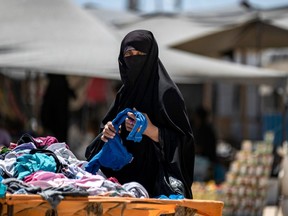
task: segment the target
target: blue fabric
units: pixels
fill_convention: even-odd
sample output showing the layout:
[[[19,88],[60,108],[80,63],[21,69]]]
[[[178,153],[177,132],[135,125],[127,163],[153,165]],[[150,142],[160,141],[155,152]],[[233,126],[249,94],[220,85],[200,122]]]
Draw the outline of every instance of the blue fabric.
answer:
[[[141,113],[137,111],[133,110],[129,108],[124,109],[124,110],[117,114],[116,118],[111,122],[116,130],[116,134],[113,139],[109,139],[104,145],[102,149],[89,161],[85,168],[86,171],[95,174],[99,170],[100,166],[106,167],[115,170],[120,170],[124,166],[131,162],[133,158],[132,154],[128,152],[126,148],[123,144],[119,134],[118,133],[119,127],[125,120],[128,116],[127,113],[132,112],[136,117],[136,121],[134,126],[132,130],[128,135],[127,139],[132,140],[136,142],[140,142],[142,138],[142,134],[147,127],[147,121],[145,116]]]
[[[132,130],[127,137],[127,140],[133,140],[135,142],[140,142],[142,139],[142,135],[145,130],[146,130],[148,123],[146,117],[140,112],[134,110],[132,111],[136,117],[136,121],[134,126]]]
[[[24,177],[29,175],[35,172],[40,170],[47,171],[56,172],[56,163],[54,158],[45,154],[41,153],[37,153],[33,154],[26,154],[21,156],[16,159],[14,177],[17,177],[17,179],[23,179]]]
[[[5,184],[1,183],[0,184],[0,198],[4,198],[6,194],[7,190],[7,186]]]
[[[171,196],[170,194],[168,198],[166,195],[161,195],[155,198],[162,199],[168,199],[175,200],[184,199],[184,196],[183,195],[175,194],[171,194]]]

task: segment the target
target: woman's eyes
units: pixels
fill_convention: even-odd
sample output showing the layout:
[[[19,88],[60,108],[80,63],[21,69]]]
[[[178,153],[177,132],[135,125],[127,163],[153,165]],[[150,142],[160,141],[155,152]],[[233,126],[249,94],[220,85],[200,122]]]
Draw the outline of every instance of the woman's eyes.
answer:
[[[142,55],[143,56],[144,55],[148,55],[145,53],[140,51],[134,50],[130,50],[132,51],[127,51],[124,55],[124,57],[127,57],[137,55]]]

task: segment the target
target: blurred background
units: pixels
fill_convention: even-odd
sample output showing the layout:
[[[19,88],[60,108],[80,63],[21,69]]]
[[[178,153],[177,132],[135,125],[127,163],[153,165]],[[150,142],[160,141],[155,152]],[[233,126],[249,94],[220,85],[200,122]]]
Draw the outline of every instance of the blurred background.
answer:
[[[84,153],[87,146],[99,132],[99,125],[121,84],[117,60],[122,38],[130,31],[136,29],[146,29],[152,31],[159,45],[160,58],[168,72],[178,86],[184,97],[197,144],[195,175],[195,181],[206,183],[213,181],[214,193],[219,185],[226,182],[232,163],[239,159],[244,146],[252,151],[255,142],[264,141],[268,132],[273,134],[271,153],[272,157],[268,172],[264,204],[279,205],[279,186],[272,190],[270,185],[280,185],[278,179],[285,153],[279,153],[287,140],[288,127],[287,123],[288,33],[288,0],[219,0],[215,1],[171,0],[90,0],[22,0],[0,0],[1,5],[0,12],[0,102],[0,144],[7,142],[16,142],[22,134],[29,133],[35,137],[51,135],[68,144],[77,157],[84,160]],[[199,191],[208,189],[201,184]]]

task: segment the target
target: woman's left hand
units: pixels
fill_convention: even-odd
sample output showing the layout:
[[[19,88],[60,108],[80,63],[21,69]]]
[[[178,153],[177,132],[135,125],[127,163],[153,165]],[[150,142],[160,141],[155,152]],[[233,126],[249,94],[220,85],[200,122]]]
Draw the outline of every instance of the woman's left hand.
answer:
[[[135,116],[132,112],[128,112],[127,114],[128,116],[125,120],[125,125],[126,129],[128,132],[132,131],[132,130],[134,126],[136,121],[136,117]]]
[[[157,127],[152,123],[150,119],[146,113],[141,113],[146,117],[147,123],[147,127],[143,134],[149,137],[156,142],[159,142],[158,134],[159,135],[158,127]],[[126,129],[128,132],[132,131],[132,130],[134,126],[136,121],[136,117],[135,116],[132,112],[127,112],[128,118],[125,119],[125,125]]]

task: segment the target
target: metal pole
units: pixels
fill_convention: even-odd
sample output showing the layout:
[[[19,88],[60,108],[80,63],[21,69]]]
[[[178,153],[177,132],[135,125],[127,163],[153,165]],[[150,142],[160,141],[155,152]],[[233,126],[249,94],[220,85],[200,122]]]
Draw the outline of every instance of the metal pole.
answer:
[[[286,82],[284,86],[283,98],[284,106],[283,112],[282,127],[282,146],[283,144],[287,139],[287,135],[286,128],[287,125],[286,122],[288,106],[288,96],[287,92],[288,82],[288,75],[286,78]]]

